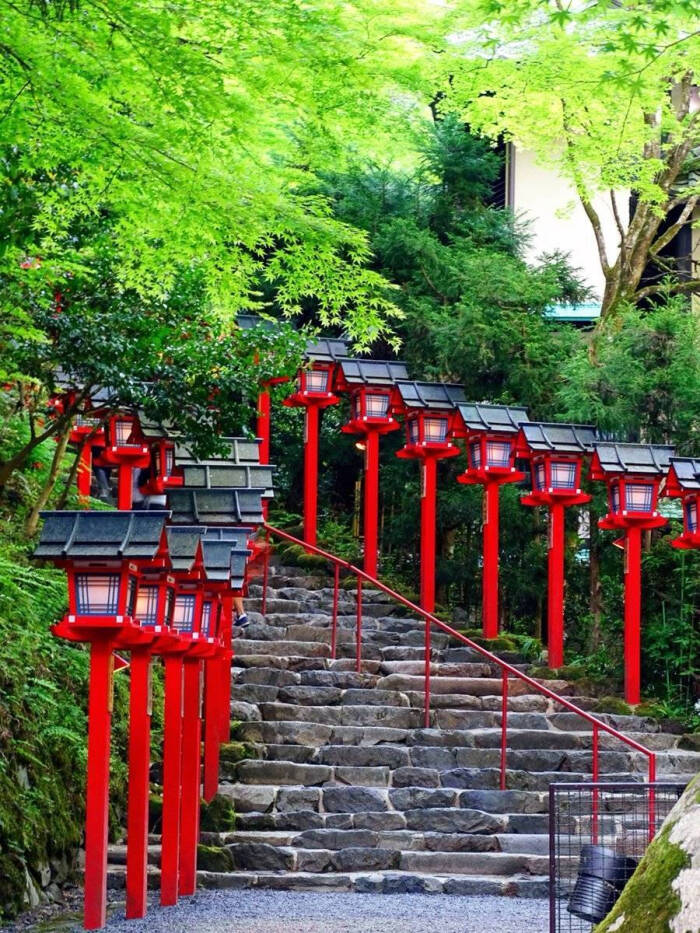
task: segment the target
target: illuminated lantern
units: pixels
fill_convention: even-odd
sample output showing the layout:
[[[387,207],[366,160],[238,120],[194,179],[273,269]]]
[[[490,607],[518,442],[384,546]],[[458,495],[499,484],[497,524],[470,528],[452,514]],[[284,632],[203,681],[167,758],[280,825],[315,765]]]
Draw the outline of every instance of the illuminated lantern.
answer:
[[[547,605],[548,615],[548,663],[551,668],[560,668],[564,662],[564,585],[565,507],[587,503],[591,497],[581,491],[581,474],[583,461],[592,451],[596,436],[595,428],[589,426],[524,422],[521,427],[516,448],[517,455],[530,460],[532,487],[531,493],[520,500],[524,505],[547,507],[549,512],[548,583]]]
[[[105,924],[108,829],[109,777],[114,651],[115,645],[136,647],[151,639],[153,635],[140,626],[136,613],[142,567],[162,559],[165,552],[164,530],[166,514],[161,512],[82,512],[43,512],[44,524],[34,557],[49,560],[67,570],[69,606],[66,616],[53,628],[54,634],[72,641],[89,642],[91,647],[88,717],[88,752],[85,843],[85,900],[84,923],[86,929],[98,929]]]
[[[482,599],[482,628],[485,638],[495,638],[499,633],[499,488],[502,484],[521,481],[525,475],[516,468],[516,442],[521,422],[528,420],[525,408],[473,403],[465,403],[458,406],[460,425],[459,435],[465,439],[467,454],[467,470],[457,478],[460,483],[484,485]]]
[[[401,458],[418,459],[421,463],[421,607],[430,612],[434,611],[435,603],[436,508],[437,494],[437,460],[458,455],[459,450],[454,441],[454,434],[457,423],[456,406],[464,400],[463,390],[461,386],[447,384],[399,381],[396,384],[406,423],[406,444],[396,455]]]
[[[663,495],[673,498],[680,498],[683,512],[683,533],[670,543],[675,547],[681,549],[689,549],[700,548],[700,527],[699,523],[700,507],[700,459],[671,457],[667,481]]]
[[[379,463],[379,435],[398,429],[400,425],[394,416],[396,408],[401,403],[394,385],[399,380],[407,380],[408,374],[404,363],[367,360],[346,359],[340,361],[338,388],[350,393],[351,414],[348,423],[341,428],[343,432],[362,436],[365,454],[364,493],[364,570],[376,578],[378,562]]]
[[[151,458],[150,449],[142,437],[138,420],[134,415],[126,413],[118,413],[110,416],[105,422],[105,446],[95,464],[101,466],[118,467],[118,509],[130,509],[132,504],[132,470],[149,467]]]
[[[307,345],[306,354],[308,366],[300,371],[297,377],[296,391],[283,402],[287,407],[303,407],[305,411],[304,454],[304,541],[315,545],[317,537],[318,450],[319,420],[321,410],[340,401],[335,393],[335,382],[338,360],[347,357],[347,344],[344,340],[322,339]]]
[[[589,476],[593,479],[605,481],[608,489],[609,512],[599,523],[600,528],[624,531],[625,553],[625,606],[624,611],[625,697],[629,704],[640,703],[641,605],[641,535],[643,530],[664,526],[667,520],[656,510],[660,485],[669,468],[674,449],[669,446],[596,442]]]

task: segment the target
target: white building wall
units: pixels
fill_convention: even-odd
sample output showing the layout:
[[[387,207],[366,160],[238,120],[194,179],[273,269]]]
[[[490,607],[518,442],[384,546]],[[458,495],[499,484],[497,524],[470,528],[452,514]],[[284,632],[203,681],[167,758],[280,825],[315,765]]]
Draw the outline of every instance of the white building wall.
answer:
[[[537,164],[534,155],[529,151],[511,148],[509,171],[509,205],[515,213],[530,221],[531,240],[526,258],[532,262],[539,254],[557,250],[570,253],[572,266],[581,270],[585,282],[592,287],[597,301],[602,298],[604,283],[594,234],[574,189],[569,182],[550,169]],[[594,205],[600,217],[610,258],[614,258],[619,244],[619,237],[609,197],[601,195],[594,200]],[[623,225],[629,221],[629,198],[627,192],[621,192],[617,198],[618,208]]]

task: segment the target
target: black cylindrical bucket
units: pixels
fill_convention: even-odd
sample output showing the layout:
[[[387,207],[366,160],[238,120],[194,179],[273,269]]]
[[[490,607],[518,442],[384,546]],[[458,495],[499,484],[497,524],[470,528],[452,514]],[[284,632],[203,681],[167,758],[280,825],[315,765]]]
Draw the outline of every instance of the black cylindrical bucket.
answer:
[[[568,905],[569,912],[581,918],[594,923],[604,919],[613,907],[623,888],[635,870],[637,863],[635,859],[620,855],[606,847],[594,845],[584,845],[581,850],[578,878]]]

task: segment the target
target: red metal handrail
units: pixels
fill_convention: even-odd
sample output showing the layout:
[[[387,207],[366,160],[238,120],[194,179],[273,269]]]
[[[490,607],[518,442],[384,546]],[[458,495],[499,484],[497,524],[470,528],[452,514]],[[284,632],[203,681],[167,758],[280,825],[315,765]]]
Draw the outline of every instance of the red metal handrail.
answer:
[[[322,557],[334,565],[334,596],[331,641],[332,655],[335,659],[339,582],[340,567],[355,575],[357,582],[356,661],[356,671],[361,672],[362,587],[364,582],[388,595],[423,618],[425,622],[424,724],[426,729],[430,726],[431,624],[476,652],[501,669],[502,683],[502,695],[500,785],[502,790],[506,788],[508,699],[508,679],[513,676],[580,717],[591,725],[593,734],[592,763],[593,780],[597,780],[599,773],[599,732],[604,731],[634,750],[646,756],[648,760],[648,782],[653,783],[656,778],[656,756],[654,752],[592,715],[503,660],[441,620],[354,565],[316,546],[312,545],[266,523],[265,527],[267,540],[273,535],[300,546],[308,552]],[[266,548],[265,561],[269,560],[270,549]]]

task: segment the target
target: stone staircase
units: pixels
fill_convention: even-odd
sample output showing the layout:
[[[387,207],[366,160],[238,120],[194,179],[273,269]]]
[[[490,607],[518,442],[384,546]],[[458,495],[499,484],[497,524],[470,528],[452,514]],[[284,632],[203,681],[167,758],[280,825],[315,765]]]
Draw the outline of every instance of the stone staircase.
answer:
[[[299,569],[272,566],[265,618],[261,614],[260,588],[253,587],[246,605],[252,626],[236,639],[231,709],[234,741],[223,749],[220,795],[231,801],[236,811],[235,831],[202,833],[202,841],[223,853],[226,871],[200,871],[200,882],[206,886],[510,895],[545,898],[548,890],[548,784],[591,780],[591,733],[586,722],[516,680],[509,681],[508,790],[499,791],[501,684],[499,668],[434,629],[432,639],[432,696],[430,729],[423,724],[423,625],[380,592],[365,589],[363,601],[363,660],[361,673],[355,673],[355,591],[340,589],[337,660],[330,659],[329,637],[333,595],[328,579]],[[656,751],[658,780],[686,781],[700,769],[700,754],[678,748],[681,736],[663,733],[654,721],[628,715],[601,715],[609,724]],[[600,734],[600,779],[642,782],[646,777],[646,758],[605,733]],[[571,684],[546,682],[584,708],[595,706],[595,699],[575,696]],[[123,848],[112,847],[113,884],[123,883]],[[511,654],[503,658],[526,671],[524,658]],[[152,836],[154,876],[159,855],[158,838]]]

